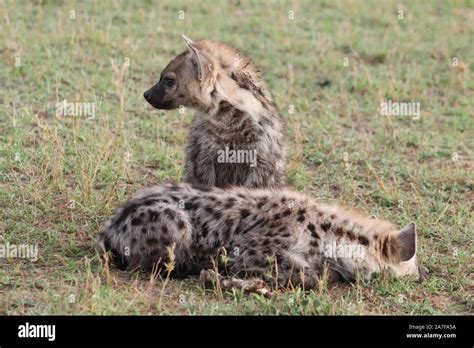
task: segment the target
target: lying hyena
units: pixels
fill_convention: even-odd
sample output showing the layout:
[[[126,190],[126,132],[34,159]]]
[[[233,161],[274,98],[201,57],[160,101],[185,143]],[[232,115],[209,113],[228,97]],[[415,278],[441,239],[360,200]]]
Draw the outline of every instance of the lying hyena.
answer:
[[[202,41],[195,43],[183,35],[188,49],[172,60],[161,74],[159,82],[144,93],[145,99],[155,108],[169,110],[183,106],[198,110],[193,118],[187,146],[184,181],[191,183],[221,187],[232,185],[251,187],[281,187],[286,181],[284,137],[284,127],[276,106],[268,89],[248,58],[224,44],[210,41]]]
[[[338,279],[353,280],[358,275],[367,278],[376,272],[386,271],[397,277],[412,275],[421,278],[424,272],[416,261],[416,226],[412,223],[400,230],[388,222],[370,219],[344,209],[317,203],[310,197],[294,192],[239,188],[226,189],[204,187],[197,185],[180,184],[157,186],[142,190],[115,213],[102,230],[98,240],[102,250],[110,251],[115,264],[122,270],[146,270],[159,269],[168,259],[171,245],[176,263],[174,273],[177,277],[198,274],[202,270],[219,268],[220,272],[242,277],[252,275],[268,281],[274,280],[279,286],[300,285],[307,289],[314,287],[325,273],[331,282]],[[220,278],[230,286],[256,287],[255,283],[246,283],[234,278]],[[222,259],[223,252],[227,260],[224,265],[218,264]],[[205,278],[212,274],[205,271],[201,274]],[[269,272],[273,272],[274,278],[268,279]]]

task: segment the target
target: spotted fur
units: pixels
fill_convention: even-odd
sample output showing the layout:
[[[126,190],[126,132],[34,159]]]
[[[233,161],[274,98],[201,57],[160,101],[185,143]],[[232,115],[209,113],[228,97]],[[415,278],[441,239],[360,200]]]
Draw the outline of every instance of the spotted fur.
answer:
[[[174,248],[175,264],[174,274],[180,277],[197,274],[202,269],[213,268],[214,262],[222,261],[221,255],[226,255],[227,263],[219,265],[221,271],[243,277],[252,275],[267,279],[271,272],[280,285],[302,285],[306,288],[314,287],[323,274],[327,274],[330,280],[352,280],[358,275],[368,278],[373,274],[386,270],[396,276],[412,275],[421,277],[416,259],[416,236],[415,227],[413,223],[400,230],[388,222],[368,218],[348,210],[315,202],[311,197],[287,190],[275,191],[271,190],[238,188],[223,189],[187,184],[157,186],[143,190],[119,209],[103,228],[98,240],[101,250],[110,252],[116,265],[123,270],[150,270],[154,267],[160,269],[170,256],[170,246]],[[353,246],[363,251],[360,257],[327,255],[328,246]]]

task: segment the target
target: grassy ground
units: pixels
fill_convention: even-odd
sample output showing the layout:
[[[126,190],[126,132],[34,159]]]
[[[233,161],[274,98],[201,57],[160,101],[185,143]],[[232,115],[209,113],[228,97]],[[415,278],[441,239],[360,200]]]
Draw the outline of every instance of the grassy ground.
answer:
[[[0,53],[2,64],[0,68],[0,243],[39,244],[39,260],[0,259],[0,314],[409,314],[474,313],[473,224],[474,152],[474,48],[474,3],[470,1],[370,1],[274,2],[267,4],[257,1],[150,2],[126,1],[83,2],[0,1]],[[288,125],[290,186],[310,193],[322,200],[357,207],[369,214],[388,219],[400,225],[416,220],[419,232],[419,258],[431,270],[431,278],[424,283],[378,277],[365,284],[341,284],[305,294],[300,291],[281,292],[273,299],[200,289],[196,279],[166,281],[102,268],[92,246],[99,228],[115,207],[141,186],[181,178],[184,148],[191,112],[157,111],[145,103],[141,93],[156,81],[164,65],[184,48],[180,35],[184,33],[195,40],[206,38],[225,41],[248,53],[262,71]],[[380,116],[380,102],[385,99],[421,102],[421,118]],[[96,118],[55,116],[55,103],[65,99],[71,102],[96,102]]]

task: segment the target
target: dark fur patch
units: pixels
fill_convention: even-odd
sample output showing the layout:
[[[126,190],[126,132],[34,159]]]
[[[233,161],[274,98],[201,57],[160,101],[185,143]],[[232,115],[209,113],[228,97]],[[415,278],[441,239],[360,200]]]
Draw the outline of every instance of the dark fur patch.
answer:
[[[195,199],[185,202],[184,207],[185,210],[197,210],[200,206],[201,205],[197,202],[195,202]]]
[[[234,232],[234,234],[238,235],[238,234],[242,233],[241,225],[238,224],[235,229]]]
[[[279,227],[280,225],[280,223],[276,221],[271,222],[268,226],[268,227],[273,229]]]
[[[240,215],[242,219],[244,219],[250,215],[250,211],[247,209],[243,209],[240,211]]]
[[[320,237],[318,233],[317,234],[315,226],[311,223],[309,223],[308,226],[307,226],[310,232],[312,237],[316,239],[320,239]]]
[[[157,201],[155,200],[144,200],[146,201],[141,201],[137,202],[129,203],[122,209],[119,215],[116,220],[112,223],[112,227],[116,228],[121,225],[121,223],[126,220],[125,219],[136,211],[138,207],[142,206],[145,203],[150,201],[155,203]]]
[[[350,239],[352,241],[356,240],[356,237],[352,231],[348,230],[345,231],[345,232],[348,239]]]
[[[133,218],[131,221],[132,226],[137,226],[143,224],[143,220],[139,218]]]
[[[184,221],[180,220],[177,222],[177,225],[179,229],[183,229],[185,226],[185,225]]]
[[[255,222],[246,229],[242,231],[242,234],[245,234],[253,229],[257,227],[261,227],[262,226],[266,223],[266,219],[262,218]]]
[[[226,202],[224,206],[224,208],[228,209],[233,207],[235,205],[236,199],[233,197],[229,197]]]
[[[358,239],[359,243],[365,246],[368,246],[369,244],[369,240],[364,236],[359,236]]]
[[[174,220],[176,216],[176,213],[170,209],[168,208],[167,207],[164,211],[164,212],[167,216],[169,219]]]
[[[159,213],[154,211],[150,211],[148,216],[148,220],[151,222],[153,222],[157,221],[160,215]]]
[[[170,197],[173,201],[178,202],[180,199],[178,197],[171,195],[170,196]]]
[[[157,238],[151,237],[152,238],[148,238],[146,241],[146,243],[150,245],[157,244],[159,243],[159,240]]]
[[[382,245],[382,255],[387,259],[389,258],[388,249],[388,237],[387,237],[383,240]]]
[[[219,211],[215,209],[211,206],[206,206],[204,209],[206,212],[214,217],[214,219],[218,220],[219,219],[222,217],[222,212]]]
[[[323,222],[322,224],[321,222],[321,227],[326,233],[331,227],[331,223],[327,222]]]
[[[159,202],[163,202],[163,201],[166,203],[169,201],[165,200],[166,201],[158,199],[157,199],[148,199],[146,200],[140,205],[145,206],[150,206],[155,204]]]
[[[209,232],[208,226],[207,223],[204,223],[202,227],[201,234],[204,237],[202,238],[206,238]]]
[[[214,88],[211,92],[211,98],[213,98],[214,99],[217,93],[217,90],[215,86]]]
[[[219,103],[218,110],[218,114],[224,114],[230,112],[233,108],[233,106],[229,103],[226,101],[222,101]]]
[[[291,215],[291,211],[290,209],[286,209],[282,214],[282,217],[286,217],[290,215]]]
[[[336,236],[341,237],[344,235],[344,229],[340,227],[337,227],[333,229],[333,232]]]
[[[242,110],[238,109],[235,108],[233,112],[233,118],[236,119],[241,119],[245,114]]]

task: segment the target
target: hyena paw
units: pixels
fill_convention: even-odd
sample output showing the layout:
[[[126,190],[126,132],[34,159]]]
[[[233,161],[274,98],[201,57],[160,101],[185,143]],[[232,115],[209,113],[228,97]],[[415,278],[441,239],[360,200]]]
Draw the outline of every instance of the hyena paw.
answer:
[[[202,269],[200,275],[200,281],[204,288],[213,288],[216,284],[220,284],[220,287],[225,290],[234,289],[242,290],[246,293],[255,293],[260,294],[266,297],[270,297],[272,293],[267,284],[261,279],[241,279],[233,277],[225,277],[221,275],[213,270],[206,270]]]
[[[221,282],[223,278],[220,274],[210,269],[202,269],[200,273],[199,281],[204,288],[213,288],[214,286],[217,282]]]

